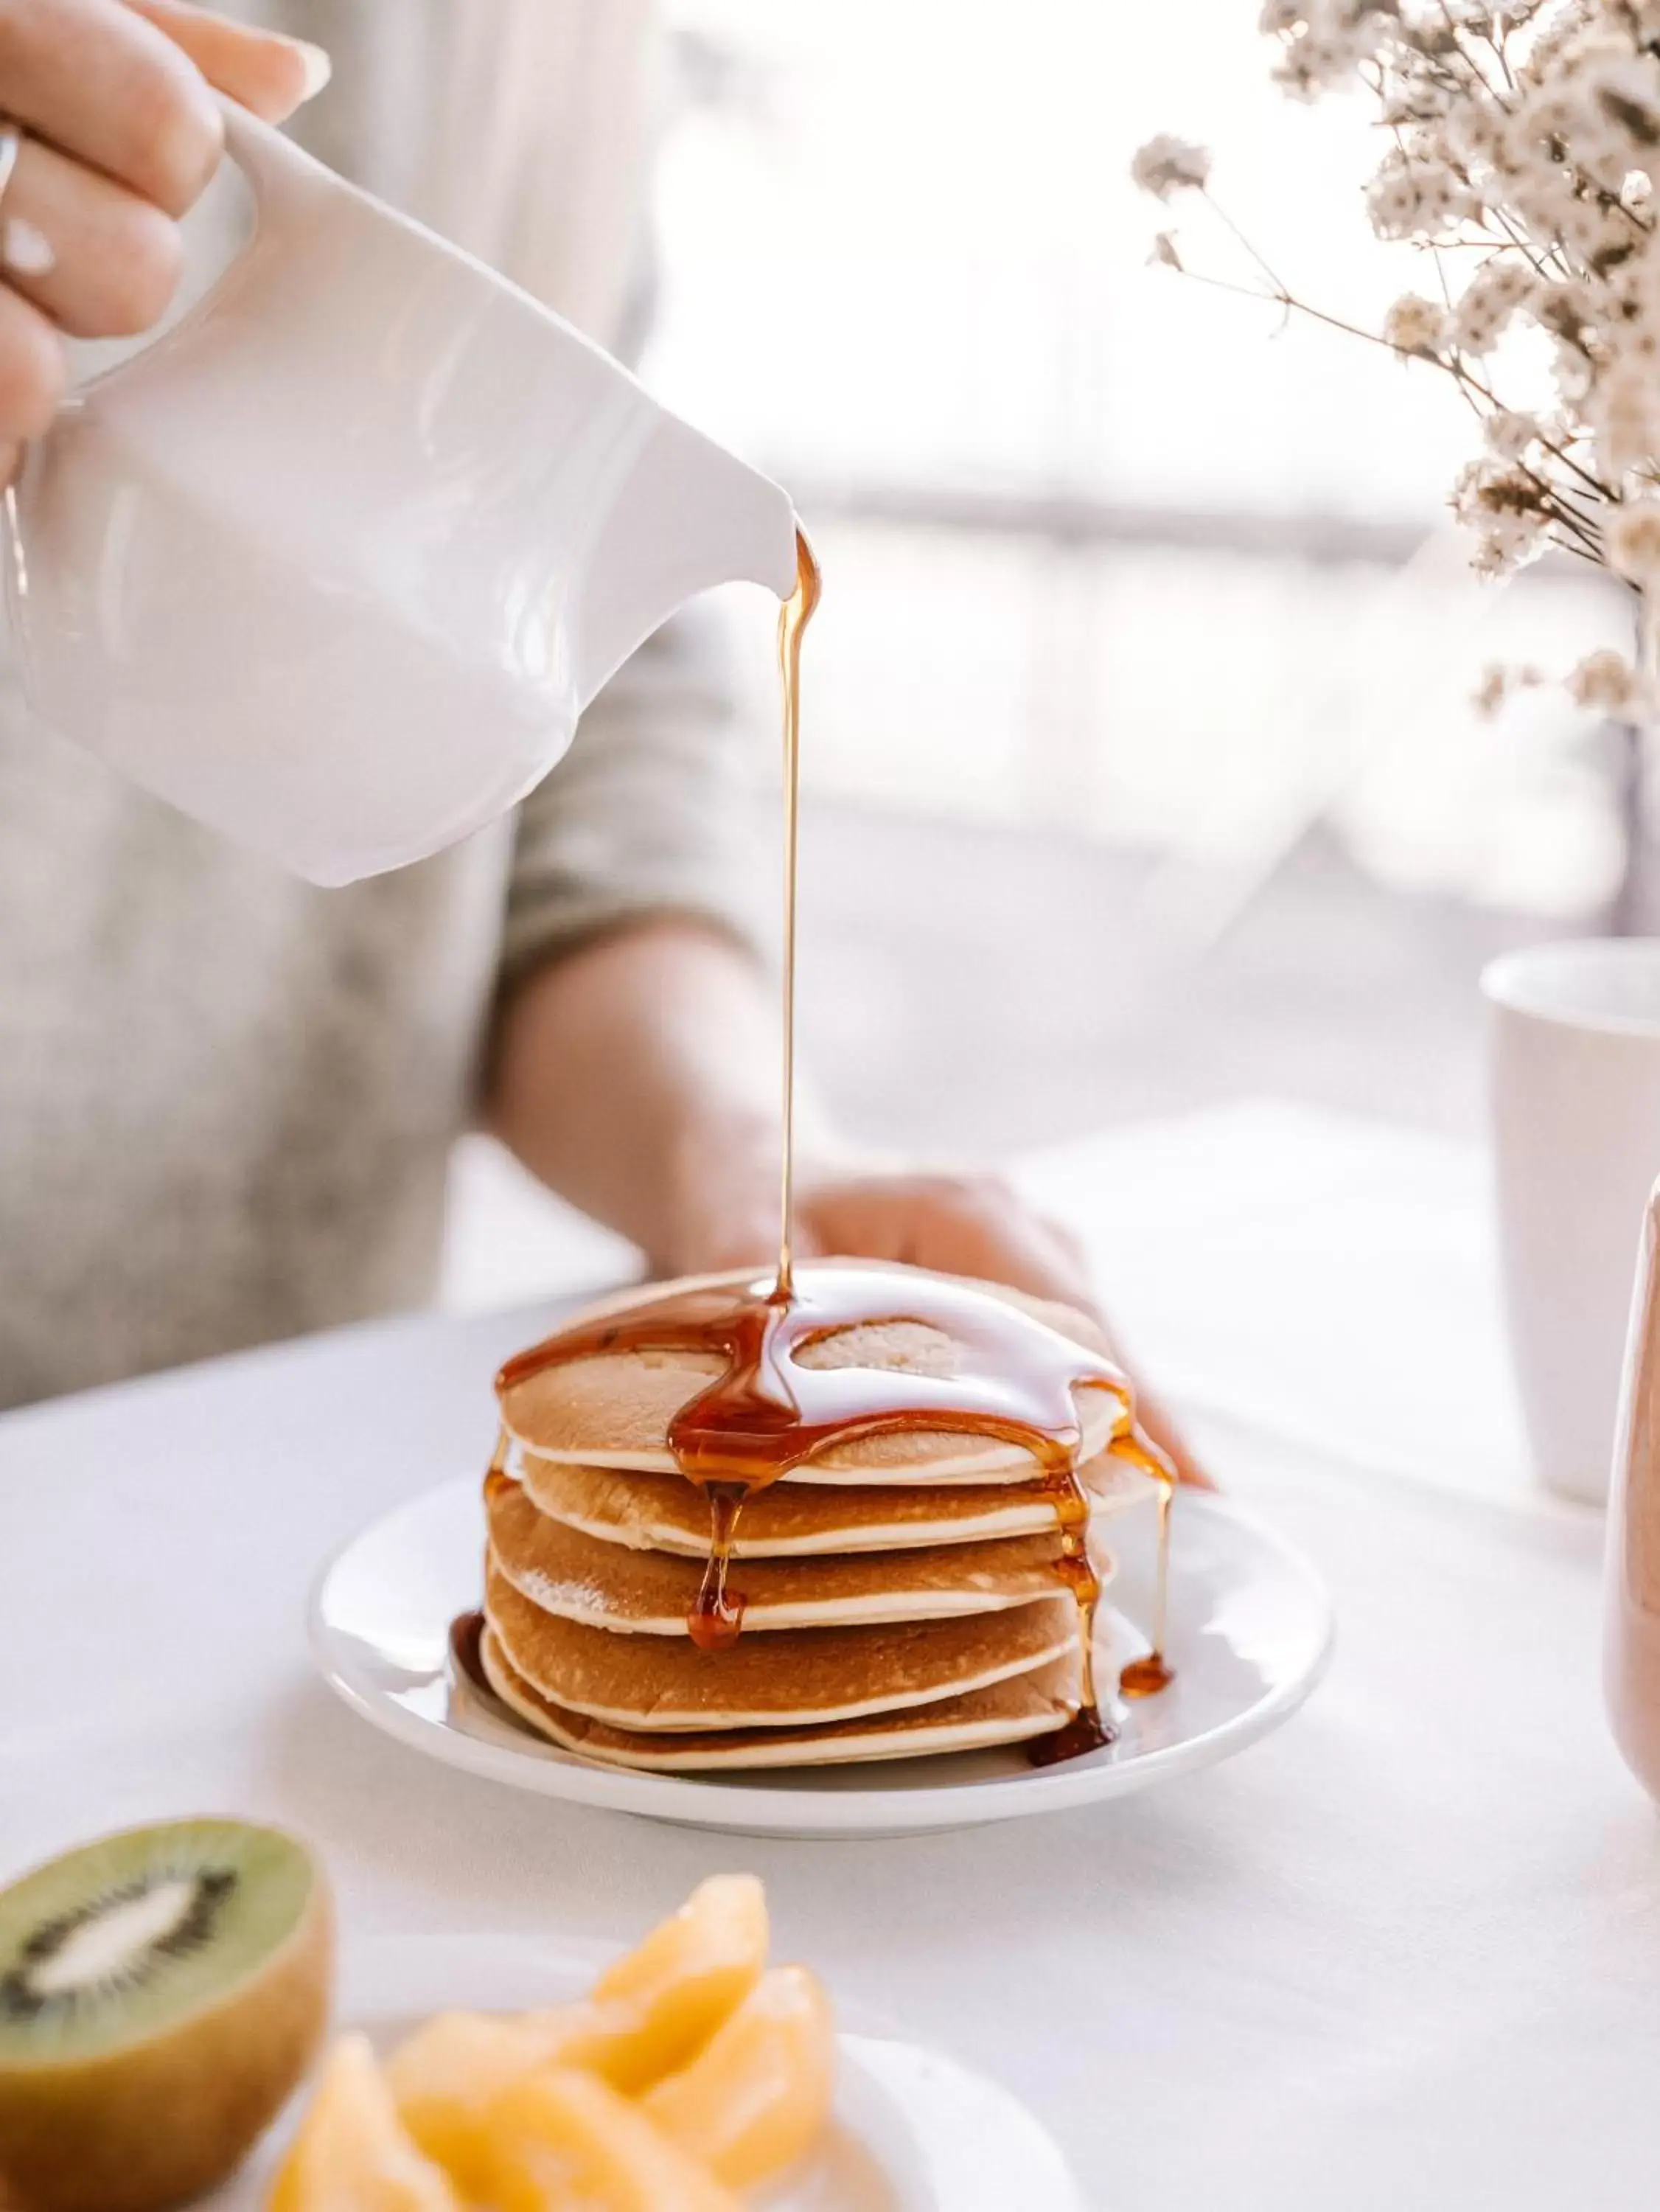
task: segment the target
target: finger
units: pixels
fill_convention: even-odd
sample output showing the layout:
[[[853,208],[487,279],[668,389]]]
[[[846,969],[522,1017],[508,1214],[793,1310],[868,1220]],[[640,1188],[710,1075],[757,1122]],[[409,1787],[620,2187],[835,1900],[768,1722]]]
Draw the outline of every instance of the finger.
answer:
[[[1148,1437],[1170,1457],[1180,1479],[1208,1489],[1214,1486],[1163,1404],[1145,1393],[1101,1319],[1079,1245],[1064,1230],[1027,1212],[996,1177],[923,1176],[830,1182],[807,1196],[803,1212],[829,1252],[903,1261],[998,1283],[1071,1308],[1087,1318],[1075,1332],[1124,1369],[1134,1393],[1136,1419]]]
[[[1064,1305],[1087,1321],[1097,1314],[1094,1291],[1080,1252],[1054,1225],[1029,1212],[997,1176],[944,1175],[883,1176],[852,1180],[835,1176],[803,1195],[799,1215],[832,1252],[904,1263],[1001,1284],[1044,1300]]]
[[[1087,1280],[1082,1245],[1058,1224],[1032,1218],[1030,1226],[1033,1252],[1019,1264],[1033,1284],[1046,1268],[1053,1287],[1033,1292],[1074,1307],[1097,1323],[1096,1340],[1124,1374],[1132,1393],[1136,1425],[1170,1461],[1180,1481],[1210,1490],[1216,1486],[1193,1453],[1179,1425],[1160,1399],[1146,1389],[1134,1365],[1122,1356]],[[1015,1281],[1010,1270],[994,1277],[1024,1289],[1027,1283]]]
[[[9,283],[73,336],[90,337],[131,335],[148,328],[164,312],[179,280],[183,244],[177,226],[154,204],[41,141],[29,140],[21,148],[0,213],[0,264]]]
[[[710,1224],[693,1248],[682,1248],[676,1256],[676,1272],[717,1273],[741,1267],[774,1266],[779,1253],[779,1223],[776,1209],[758,1205],[730,1212],[718,1224]],[[810,1226],[798,1218],[792,1228],[792,1258],[797,1261],[822,1255],[823,1247]]]
[[[1110,1325],[1103,1318],[1101,1324],[1102,1340],[1109,1356],[1118,1364],[1132,1387],[1134,1419],[1139,1429],[1171,1461],[1179,1481],[1208,1490],[1217,1487],[1195,1455],[1177,1421],[1160,1398],[1147,1389],[1133,1362],[1124,1355]]]
[[[1172,1463],[1179,1482],[1212,1491],[1217,1486],[1194,1455],[1183,1433],[1161,1401],[1136,1385],[1136,1415],[1139,1426]]]
[[[997,1281],[1039,1298],[1067,1304],[1090,1315],[1094,1312],[1094,1291],[1081,1259],[1050,1223],[1028,1210],[1002,1180],[993,1176],[924,1181],[922,1188],[931,1202],[919,1225],[926,1242],[956,1254],[955,1261],[924,1258],[924,1264],[942,1267]]]
[[[266,121],[280,122],[324,88],[331,74],[331,61],[324,49],[311,43],[253,28],[181,0],[126,0],[127,5],[161,31],[191,59],[209,82]]]
[[[218,105],[201,73],[176,44],[116,0],[0,0],[0,94],[10,118],[177,216],[187,210],[212,174],[223,145]]]
[[[22,447],[15,443],[0,443],[0,490],[9,485],[16,475],[21,458]],[[3,2212],[3,2206],[0,2203],[0,2212]]]
[[[9,446],[40,434],[50,426],[64,389],[66,369],[61,343],[48,319],[34,307],[5,285],[0,285],[0,442]]]
[[[1082,1237],[1069,1224],[1051,1216],[1040,1216],[1049,1233],[1057,1242],[1081,1277],[1087,1279],[1090,1272],[1087,1249]]]

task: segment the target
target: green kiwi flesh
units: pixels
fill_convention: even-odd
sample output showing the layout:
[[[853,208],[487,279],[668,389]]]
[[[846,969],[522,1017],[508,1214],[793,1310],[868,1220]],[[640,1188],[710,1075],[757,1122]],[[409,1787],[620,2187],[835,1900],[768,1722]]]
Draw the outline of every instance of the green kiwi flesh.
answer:
[[[291,2093],[313,2053],[326,2021],[331,1963],[331,1921],[325,1880],[306,1847],[279,1831],[230,1820],[191,1820],[132,1830],[97,1841],[37,1869],[0,1894],[0,2193],[30,2212],[157,2212],[214,2185],[234,2168]]]

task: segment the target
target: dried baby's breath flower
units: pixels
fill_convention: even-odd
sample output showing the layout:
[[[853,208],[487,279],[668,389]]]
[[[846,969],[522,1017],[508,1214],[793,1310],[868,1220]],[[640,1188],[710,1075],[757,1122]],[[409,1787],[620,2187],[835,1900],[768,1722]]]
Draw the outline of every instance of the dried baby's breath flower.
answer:
[[[1542,428],[1536,416],[1524,411],[1501,409],[1487,418],[1484,425],[1484,438],[1488,451],[1497,459],[1509,462],[1519,461],[1542,440]]]
[[[1641,587],[1660,581],[1660,499],[1637,499],[1613,507],[1605,520],[1603,535],[1608,562],[1615,572]]]
[[[1381,11],[1365,10],[1347,20],[1350,11],[1328,3],[1321,14],[1312,15],[1302,34],[1287,41],[1272,74],[1281,88],[1294,98],[1311,102],[1342,84],[1360,64],[1373,60],[1386,33],[1388,19]]]
[[[1584,355],[1592,355],[1597,340],[1596,305],[1589,285],[1578,279],[1542,284],[1531,296],[1529,303],[1533,319],[1567,345]]]
[[[1396,300],[1387,311],[1383,327],[1384,341],[1400,355],[1435,359],[1445,350],[1451,335],[1451,319],[1445,308],[1416,295],[1408,294]]]
[[[1517,690],[1540,686],[1545,680],[1542,672],[1530,664],[1514,665],[1491,663],[1486,667],[1470,703],[1480,718],[1492,720]]]
[[[1476,574],[1494,582],[1506,578],[1539,557],[1547,544],[1544,525],[1529,519],[1510,518],[1475,531],[1469,565]]]
[[[1443,149],[1447,157],[1470,173],[1496,169],[1501,159],[1511,115],[1508,100],[1473,76],[1461,82],[1438,70],[1427,73],[1421,69],[1409,81],[1423,84],[1436,93]]]
[[[1131,178],[1139,187],[1166,203],[1180,190],[1203,190],[1209,178],[1211,157],[1207,149],[1169,134],[1160,134],[1149,140],[1137,150],[1131,165]]]
[[[1643,685],[1637,672],[1625,655],[1611,648],[1603,648],[1590,653],[1575,666],[1565,680],[1565,688],[1577,705],[1616,718],[1637,717],[1646,710]]]
[[[1480,574],[1494,577],[1508,574],[1536,558],[1545,550],[1554,518],[1548,490],[1536,476],[1519,466],[1484,458],[1468,464],[1457,480],[1450,504],[1457,520],[1475,532],[1475,547],[1471,563]]]
[[[1639,356],[1621,362],[1594,380],[1585,392],[1584,404],[1594,431],[1599,465],[1615,478],[1649,465],[1660,457],[1660,389],[1652,364]]]
[[[1532,513],[1540,507],[1544,495],[1537,480],[1513,465],[1483,457],[1467,463],[1456,478],[1451,501],[1455,515],[1463,522],[1478,524],[1499,514]]]
[[[1507,132],[1507,150],[1512,165],[1519,169],[1537,159],[1564,166],[1615,195],[1628,169],[1645,167],[1660,142],[1660,63],[1634,49],[1628,37],[1593,27],[1564,46],[1551,69],[1542,75],[1532,70]]]
[[[1490,353],[1505,335],[1516,315],[1538,291],[1538,280],[1530,265],[1522,258],[1495,255],[1479,268],[1454,307],[1453,334],[1460,349],[1480,356]]]
[[[1366,202],[1375,234],[1383,240],[1433,238],[1445,235],[1481,214],[1480,204],[1459,173],[1446,160],[1421,158],[1398,148],[1390,150],[1366,189]]]
[[[1411,76],[1392,75],[1383,80],[1379,90],[1379,119],[1386,127],[1396,130],[1436,125],[1445,128],[1452,96],[1446,87],[1436,80]]]
[[[1471,698],[1471,703],[1478,715],[1484,720],[1494,718],[1505,701],[1510,687],[1508,671],[1500,664],[1489,664]]]

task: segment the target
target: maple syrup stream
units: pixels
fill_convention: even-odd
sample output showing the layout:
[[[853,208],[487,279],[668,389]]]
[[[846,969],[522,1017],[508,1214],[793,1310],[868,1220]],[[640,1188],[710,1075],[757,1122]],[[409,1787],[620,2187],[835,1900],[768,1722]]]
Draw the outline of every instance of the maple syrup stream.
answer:
[[[779,612],[778,645],[783,706],[783,749],[785,827],[783,946],[784,971],[781,1113],[782,1152],[779,1257],[775,1290],[786,1301],[793,1291],[793,1162],[800,755],[800,660],[803,635],[820,602],[821,577],[805,533],[797,532],[797,586]]]

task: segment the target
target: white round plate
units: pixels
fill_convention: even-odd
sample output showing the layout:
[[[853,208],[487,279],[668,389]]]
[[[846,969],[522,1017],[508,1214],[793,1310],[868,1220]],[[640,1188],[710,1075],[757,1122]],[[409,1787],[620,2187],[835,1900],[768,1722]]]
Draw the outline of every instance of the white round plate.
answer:
[[[1222,1499],[1184,1489],[1174,1502],[1168,1650],[1176,1680],[1161,1695],[1113,1708],[1118,1739],[1106,1749],[1047,1768],[1032,1767],[1019,1747],[929,1759],[698,1779],[607,1767],[542,1741],[451,1674],[447,1656],[450,1622],[478,1602],[484,1531],[479,1481],[468,1475],[395,1509],[351,1540],[324,1571],[312,1598],[310,1627],[313,1656],[331,1687],[373,1724],[440,1761],[537,1793],[701,1827],[806,1838],[891,1835],[966,1826],[1120,1796],[1229,1757],[1285,1721],[1316,1686],[1330,1654],[1332,1618],[1316,1571],[1285,1542]],[[1151,1510],[1127,1512],[1112,1530],[1118,1566],[1103,1626],[1116,1666],[1146,1650],[1154,1576]]]
[[[1031,2112],[1005,2089],[939,2054],[908,2043],[842,2033],[833,2120],[819,2151],[779,2185],[747,2200],[756,2212],[1082,2212],[1082,2203],[1058,2148]],[[523,2010],[563,2002],[588,1986],[612,1954],[600,1947],[533,1945],[516,1937],[418,1936],[382,1940],[348,1949],[342,1960],[341,2017],[385,2049],[433,2012],[457,2008],[487,2011]],[[259,2212],[298,2113],[291,2109],[232,2185],[207,2202],[202,2212]]]

